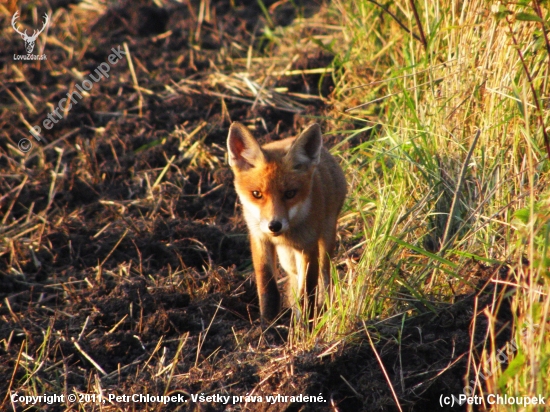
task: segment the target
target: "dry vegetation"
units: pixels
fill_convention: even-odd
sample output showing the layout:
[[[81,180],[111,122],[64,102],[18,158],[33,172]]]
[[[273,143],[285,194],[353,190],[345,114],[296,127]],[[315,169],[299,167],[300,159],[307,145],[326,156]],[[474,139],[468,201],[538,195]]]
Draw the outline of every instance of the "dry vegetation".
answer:
[[[379,2],[338,0],[331,3],[220,0],[123,2],[88,0],[0,4],[2,54],[0,68],[0,409],[23,410],[27,407],[9,395],[86,394],[81,402],[57,402],[50,410],[236,410],[305,411],[544,410],[539,408],[482,405],[440,408],[440,395],[478,394],[547,395],[549,382],[548,193],[548,82],[550,55],[548,10],[537,2]],[[327,131],[326,142],[344,165],[351,191],[340,220],[340,246],[333,265],[334,292],[327,310],[310,329],[287,313],[266,331],[260,326],[246,233],[225,159],[225,136],[233,119],[246,123],[263,142],[290,136],[314,119]],[[119,45],[125,56],[70,109],[37,142],[27,131],[54,111],[61,98],[74,91]],[[44,62],[13,61],[13,54],[24,54],[24,43],[9,25],[14,11],[19,10],[22,29],[38,28],[46,11],[51,24],[37,39],[35,53],[48,55]],[[188,402],[137,403],[109,400],[108,395],[182,395]],[[243,399],[232,405],[194,401],[194,394],[262,397],[262,402]],[[288,399],[270,404],[265,397],[273,395],[322,395],[324,403]],[[17,147],[24,137],[34,145],[27,154]]]

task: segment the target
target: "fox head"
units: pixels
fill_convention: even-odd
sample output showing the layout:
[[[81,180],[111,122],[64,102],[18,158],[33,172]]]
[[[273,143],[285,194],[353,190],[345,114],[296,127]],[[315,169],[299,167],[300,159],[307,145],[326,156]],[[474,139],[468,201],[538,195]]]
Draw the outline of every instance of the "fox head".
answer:
[[[316,124],[311,125],[296,138],[270,143],[261,147],[246,127],[236,121],[230,128],[227,142],[229,163],[235,175],[235,186],[243,207],[244,215],[251,232],[278,237],[297,225],[307,216],[311,206],[311,191],[313,175],[320,160],[322,144],[321,128]]]

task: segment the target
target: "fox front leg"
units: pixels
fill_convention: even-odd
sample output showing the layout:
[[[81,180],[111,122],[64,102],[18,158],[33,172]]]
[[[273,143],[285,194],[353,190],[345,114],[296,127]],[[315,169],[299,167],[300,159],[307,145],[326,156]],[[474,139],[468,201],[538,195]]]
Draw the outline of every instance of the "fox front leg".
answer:
[[[260,312],[263,321],[271,322],[278,316],[280,309],[280,295],[277,284],[276,273],[276,259],[274,246],[268,240],[260,239],[251,236],[252,255],[259,300]]]
[[[306,293],[304,299],[304,303],[306,305],[306,312],[309,320],[314,318],[317,307],[317,294],[320,293],[318,286],[319,286],[320,267],[319,262],[319,250],[317,246],[307,256],[307,268],[305,282],[305,289]]]

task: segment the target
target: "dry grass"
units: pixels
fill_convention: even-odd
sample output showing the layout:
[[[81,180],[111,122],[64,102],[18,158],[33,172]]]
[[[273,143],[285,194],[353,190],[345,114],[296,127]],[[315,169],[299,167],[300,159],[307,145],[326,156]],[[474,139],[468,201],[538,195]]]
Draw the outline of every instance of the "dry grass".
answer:
[[[1,149],[0,202],[0,282],[13,289],[0,304],[0,350],[10,362],[3,389],[28,395],[47,393],[118,394],[133,392],[163,394],[291,394],[295,391],[324,391],[331,409],[371,407],[406,409],[440,395],[439,386],[458,396],[469,382],[476,393],[545,394],[548,390],[548,235],[547,152],[543,125],[547,125],[549,52],[535,16],[537,3],[496,7],[479,0],[463,3],[397,1],[381,8],[376,2],[337,0],[307,19],[299,14],[287,28],[273,20],[289,1],[259,8],[266,25],[245,33],[231,31],[211,1],[186,2],[190,23],[182,52],[169,52],[181,26],[143,37],[134,33],[139,21],[111,16],[112,3],[89,0],[52,13],[53,27],[39,46],[52,56],[37,71],[47,71],[56,81],[49,88],[26,67],[10,63],[2,69]],[[309,328],[288,317],[265,332],[256,327],[255,296],[246,248],[246,235],[234,203],[234,194],[224,175],[226,125],[241,117],[255,130],[283,136],[313,119],[322,122],[346,171],[351,193],[339,222],[341,246],[334,260],[334,291],[327,311]],[[68,88],[81,81],[99,61],[86,53],[107,51],[114,41],[100,33],[103,26],[120,35],[128,58],[111,72],[113,83],[97,84],[74,111],[48,137],[25,156],[16,147],[31,125],[41,121]],[[127,406],[113,401],[100,406],[89,400],[79,405],[65,404],[66,409],[125,410]],[[14,49],[20,46],[8,24],[1,34]],[[508,361],[502,363],[499,350],[508,344]],[[6,395],[1,407],[17,409]],[[241,410],[253,410],[258,405],[242,403]],[[5,22],[12,13],[2,7]],[[465,380],[448,377],[461,372]],[[33,17],[37,6],[26,6]],[[217,47],[202,47],[204,39]]]
[[[355,231],[358,238],[365,235],[361,258],[350,267],[351,276],[360,282],[343,284],[342,296],[354,296],[354,304],[338,302],[347,316],[335,316],[335,331],[349,324],[349,313],[385,316],[410,311],[410,304],[431,307],[440,301],[451,301],[476,283],[471,270],[471,259],[505,268],[509,275],[502,281],[496,270],[490,281],[511,286],[514,337],[518,350],[510,349],[510,338],[506,344],[508,361],[498,361],[501,342],[503,294],[496,294],[493,309],[480,311],[488,320],[486,340],[480,345],[473,342],[469,355],[469,370],[465,384],[478,394],[500,393],[535,396],[547,392],[548,375],[545,331],[548,302],[546,218],[548,169],[548,84],[550,49],[544,39],[549,24],[537,1],[522,5],[481,2],[394,2],[388,9],[372,1],[351,2],[336,1],[335,8],[344,20],[344,34],[334,46],[345,59],[334,98],[338,120],[344,110],[351,119],[364,122],[365,130],[372,130],[372,140],[345,154],[356,189],[350,201],[346,220],[364,223],[364,228]],[[524,325],[538,325],[522,334]],[[491,371],[485,380],[480,371]],[[509,410],[504,406],[494,410]]]

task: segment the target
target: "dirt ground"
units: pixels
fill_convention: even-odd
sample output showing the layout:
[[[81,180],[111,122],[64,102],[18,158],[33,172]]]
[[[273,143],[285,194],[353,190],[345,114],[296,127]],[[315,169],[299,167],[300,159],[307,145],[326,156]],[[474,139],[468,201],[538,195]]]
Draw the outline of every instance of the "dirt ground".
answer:
[[[103,3],[50,0],[52,19],[47,33],[36,42],[48,60],[36,62],[13,62],[13,54],[25,54],[23,42],[10,26],[11,14],[2,13],[0,105],[0,397],[1,410],[27,410],[25,404],[14,402],[9,395],[75,394],[116,394],[182,395],[186,401],[165,404],[89,400],[53,404],[37,403],[32,410],[331,411],[398,411],[391,388],[405,411],[461,410],[465,407],[440,407],[440,396],[463,393],[470,343],[483,343],[486,330],[482,309],[493,304],[496,291],[485,283],[491,277],[506,276],[502,269],[472,264],[470,277],[479,288],[449,304],[436,305],[435,311],[419,311],[402,325],[402,318],[365,321],[377,352],[373,351],[364,327],[338,343],[323,342],[308,351],[290,345],[289,315],[267,331],[261,330],[246,230],[225,161],[225,141],[231,120],[238,120],[250,126],[262,142],[295,134],[313,116],[323,115],[332,89],[332,78],[318,73],[272,77],[268,85],[273,94],[256,99],[247,94],[245,81],[231,74],[246,71],[250,47],[259,55],[273,53],[273,46],[262,34],[266,21],[259,2],[215,0],[166,2],[163,8],[151,1]],[[42,126],[42,141],[31,138],[28,128],[43,121],[59,102],[114,52],[126,44],[128,53],[48,131]],[[291,70],[329,67],[334,56],[320,49],[310,49],[289,62]],[[290,25],[297,11],[291,2],[263,1],[275,25]],[[21,9],[21,24],[32,28],[47,8],[33,1]],[[502,320],[501,344],[509,338],[509,310],[504,303],[498,315]],[[229,403],[192,400],[199,394],[231,396]],[[34,147],[26,154],[17,149],[18,141],[28,137]],[[313,15],[320,5],[301,6],[306,15]],[[269,403],[265,397],[278,394],[289,398]],[[39,16],[32,17],[33,4],[38,4]],[[312,403],[299,395],[316,397]]]

